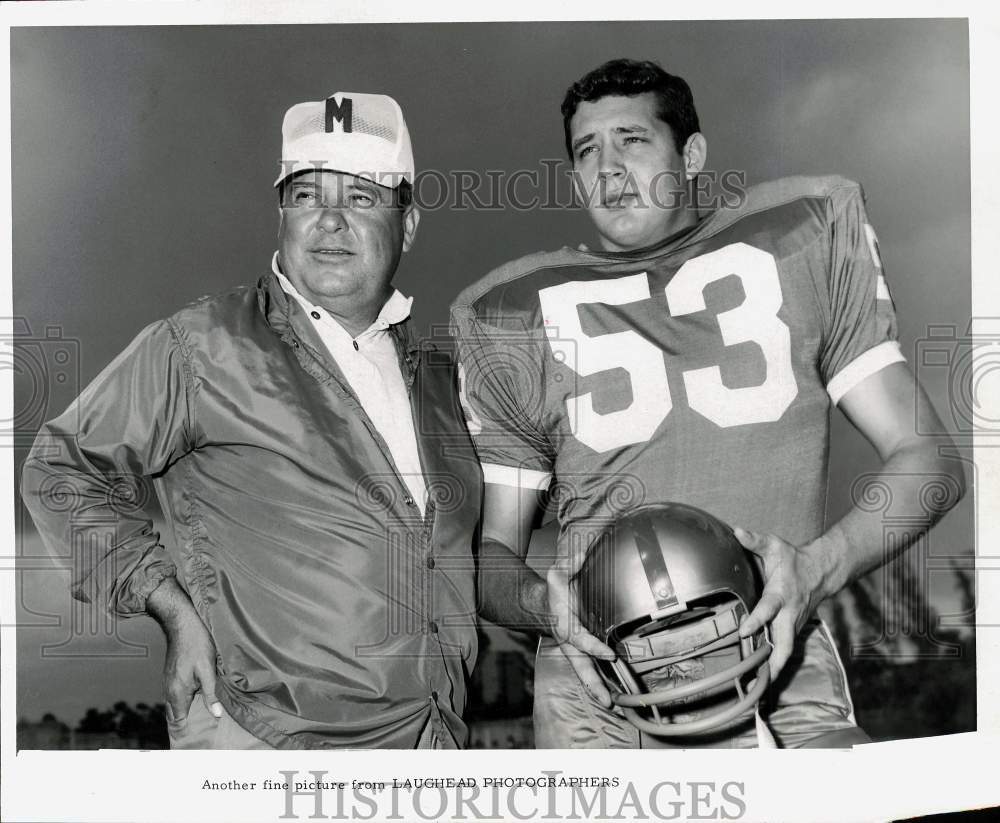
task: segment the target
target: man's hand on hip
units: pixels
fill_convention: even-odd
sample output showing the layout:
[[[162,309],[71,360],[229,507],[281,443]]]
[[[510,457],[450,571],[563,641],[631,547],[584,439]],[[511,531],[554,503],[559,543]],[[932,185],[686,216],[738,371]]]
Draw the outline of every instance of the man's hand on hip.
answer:
[[[147,598],[147,610],[160,624],[168,638],[164,674],[164,684],[168,708],[176,722],[187,717],[194,694],[200,691],[206,706],[215,717],[222,716],[222,706],[215,698],[216,675],[214,642],[189,598],[173,577],[167,577]]]

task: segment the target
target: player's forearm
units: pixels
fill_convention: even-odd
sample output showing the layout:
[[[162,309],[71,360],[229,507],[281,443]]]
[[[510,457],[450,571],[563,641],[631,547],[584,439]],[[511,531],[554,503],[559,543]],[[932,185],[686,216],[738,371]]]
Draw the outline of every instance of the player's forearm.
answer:
[[[549,614],[546,582],[526,564],[524,560],[502,544],[494,541],[487,540],[481,545],[478,560],[479,613],[489,621],[515,630],[538,632],[549,634],[551,630],[551,619]]]
[[[847,514],[806,549],[815,556],[822,575],[819,600],[831,596],[855,580],[893,559],[929,529],[960,500],[965,491],[964,473],[959,460],[940,456],[937,448],[947,440],[914,439],[895,450],[878,473],[856,490],[862,505],[856,503]],[[885,542],[886,507],[890,508],[894,523],[892,546]],[[885,505],[871,507],[863,505],[865,499],[885,501]]]

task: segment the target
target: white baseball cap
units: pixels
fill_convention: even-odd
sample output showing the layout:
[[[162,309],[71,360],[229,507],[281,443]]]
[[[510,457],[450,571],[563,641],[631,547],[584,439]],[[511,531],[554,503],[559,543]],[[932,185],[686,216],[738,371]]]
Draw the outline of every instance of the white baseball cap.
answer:
[[[281,167],[275,186],[291,175],[303,171],[318,169],[347,173],[395,189],[404,179],[412,185],[415,172],[410,137],[399,105],[390,96],[347,92],[336,92],[325,100],[299,103],[288,110],[283,120]]]

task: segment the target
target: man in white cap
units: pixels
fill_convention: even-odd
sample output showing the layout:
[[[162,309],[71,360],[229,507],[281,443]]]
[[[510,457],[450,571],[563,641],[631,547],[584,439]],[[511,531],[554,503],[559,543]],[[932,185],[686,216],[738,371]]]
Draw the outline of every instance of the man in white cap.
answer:
[[[122,615],[148,613],[159,621],[168,637],[165,682],[170,743],[177,748],[455,747],[467,737],[461,714],[476,647],[471,549],[479,512],[481,474],[455,397],[452,367],[438,351],[428,358],[407,329],[411,301],[390,286],[400,258],[414,241],[419,215],[409,200],[415,168],[407,129],[397,102],[382,95],[338,93],[323,101],[297,104],[285,115],[279,193],[281,226],[271,272],[256,285],[198,301],[148,328],[94,380],[68,412],[43,427],[23,471],[23,494],[39,530],[52,549],[75,546],[73,594]],[[150,477],[174,537],[176,555],[164,547],[133,491]],[[103,540],[101,552],[83,551]]]

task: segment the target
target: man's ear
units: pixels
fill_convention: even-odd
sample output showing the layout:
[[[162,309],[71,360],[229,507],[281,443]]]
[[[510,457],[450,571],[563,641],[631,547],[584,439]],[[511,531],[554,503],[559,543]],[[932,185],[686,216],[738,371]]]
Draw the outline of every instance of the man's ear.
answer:
[[[698,131],[689,136],[684,147],[683,153],[684,167],[686,178],[689,182],[704,169],[707,158],[707,142],[704,136]]]
[[[406,207],[403,219],[403,252],[407,251],[412,247],[420,220],[420,210],[412,203]]]

